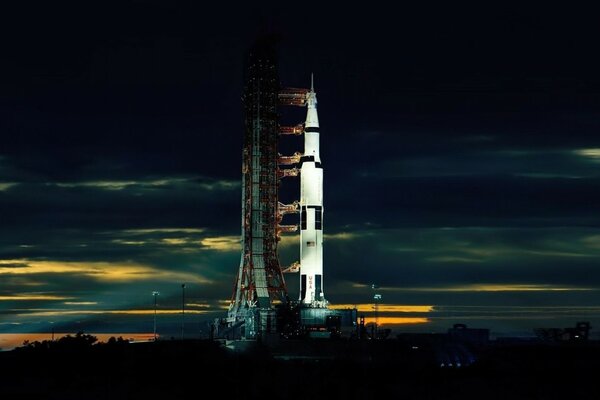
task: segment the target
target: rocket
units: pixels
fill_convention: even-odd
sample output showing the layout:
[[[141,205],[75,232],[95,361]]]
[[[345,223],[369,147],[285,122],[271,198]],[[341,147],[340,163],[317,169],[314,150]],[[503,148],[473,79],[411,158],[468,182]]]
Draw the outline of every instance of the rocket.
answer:
[[[323,285],[323,172],[319,152],[319,124],[317,110],[317,101],[312,76],[311,77],[311,89],[307,94],[307,114],[304,129],[304,153],[301,158],[300,179],[300,208],[300,300],[302,304],[320,307],[326,307],[327,303],[324,297]]]

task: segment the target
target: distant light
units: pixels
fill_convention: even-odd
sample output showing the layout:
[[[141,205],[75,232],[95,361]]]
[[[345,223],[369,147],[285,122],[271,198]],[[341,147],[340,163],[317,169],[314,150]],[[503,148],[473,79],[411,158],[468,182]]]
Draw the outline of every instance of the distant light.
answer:
[[[374,297],[375,300],[381,300],[382,298],[383,297],[379,294],[375,294]]]
[[[160,293],[157,291],[153,291],[152,294],[154,296],[158,296]]]

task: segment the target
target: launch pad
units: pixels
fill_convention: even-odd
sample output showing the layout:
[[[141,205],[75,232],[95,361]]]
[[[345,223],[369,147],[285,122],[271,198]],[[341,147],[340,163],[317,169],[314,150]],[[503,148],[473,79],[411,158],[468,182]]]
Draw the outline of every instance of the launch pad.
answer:
[[[324,307],[316,307],[306,306],[298,302],[291,302],[284,304],[280,304],[271,310],[257,309],[248,309],[248,314],[244,320],[239,320],[234,324],[228,325],[225,319],[218,319],[216,337],[231,340],[241,339],[245,340],[252,339],[271,340],[279,338],[284,339],[325,338],[350,338],[359,336],[359,327],[356,323],[357,319],[357,309],[332,309]]]
[[[215,320],[216,336],[231,339],[255,339],[275,335],[283,338],[302,337],[336,337],[356,330],[356,310],[331,310],[324,295],[323,252],[324,209],[323,204],[323,168],[319,153],[320,134],[316,94],[312,77],[310,89],[281,87],[277,68],[276,39],[268,36],[259,39],[249,52],[246,60],[243,101],[245,126],[242,169],[242,248],[240,264],[227,317]],[[277,247],[283,233],[292,233],[300,230],[299,246],[300,260],[285,269],[280,264]],[[300,177],[300,199],[289,204],[279,202],[280,179]],[[283,106],[303,107],[307,109],[305,122],[291,126],[281,125],[279,109]],[[285,156],[278,152],[279,137],[304,135],[304,151]],[[289,297],[284,273],[299,273],[299,300],[293,302]],[[299,214],[299,223],[292,225],[281,224],[286,214]]]

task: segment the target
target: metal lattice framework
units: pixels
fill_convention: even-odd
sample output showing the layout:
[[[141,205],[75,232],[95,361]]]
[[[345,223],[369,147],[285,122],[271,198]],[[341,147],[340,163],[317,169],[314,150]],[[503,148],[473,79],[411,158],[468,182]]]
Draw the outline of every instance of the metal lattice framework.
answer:
[[[298,176],[299,168],[280,168],[280,166],[293,166],[300,161],[301,153],[283,157],[278,151],[279,135],[298,135],[303,133],[303,125],[282,128],[279,123],[278,105],[304,106],[307,89],[280,89],[274,39],[262,38],[252,49],[247,60],[244,93],[243,98],[245,121],[242,175],[242,248],[240,264],[227,319],[229,327],[244,326],[246,337],[251,337],[260,331],[273,331],[273,307],[276,303],[289,301],[282,269],[278,258],[277,245],[281,233],[297,231],[298,225],[281,225],[283,215],[298,212],[298,202],[287,205],[278,201],[279,184],[281,178]]]
[[[242,252],[239,270],[228,316],[231,324],[246,319],[252,309],[271,309],[274,302],[287,301],[287,291],[277,252],[279,212],[278,192],[280,179],[278,167],[279,155],[277,151],[279,129],[277,108],[278,104],[279,83],[274,45],[271,39],[264,39],[257,43],[250,53],[247,62],[243,100],[245,117],[245,127],[243,157],[242,230]]]

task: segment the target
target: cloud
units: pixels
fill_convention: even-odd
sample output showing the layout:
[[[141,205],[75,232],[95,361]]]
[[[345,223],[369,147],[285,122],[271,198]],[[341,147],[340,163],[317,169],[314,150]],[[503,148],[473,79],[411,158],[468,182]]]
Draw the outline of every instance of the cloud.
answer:
[[[416,312],[421,313],[428,313],[434,311],[434,306],[430,305],[412,305],[390,304],[378,304],[378,312],[383,313],[412,313]],[[358,312],[374,312],[374,303],[368,303],[366,304],[336,304],[329,307],[335,309],[347,309],[356,308]]]
[[[78,316],[103,315],[153,315],[155,312],[153,309],[140,309],[118,310],[75,310],[70,309],[66,310],[20,310],[21,312],[17,313],[18,316],[37,317]],[[157,309],[155,313],[163,315],[176,315],[181,314],[181,309],[175,309],[169,310],[165,309]],[[185,311],[188,314],[203,314],[207,312],[206,310],[190,309]]]
[[[517,296],[505,291],[393,292],[394,303],[432,304],[457,302],[567,302],[588,304],[599,299],[594,291],[545,289],[552,288],[593,288],[599,286],[597,231],[600,225],[598,102],[580,89],[594,81],[597,68],[577,56],[550,26],[534,33],[519,28],[503,42],[522,56],[517,70],[498,65],[495,46],[461,47],[463,31],[439,21],[444,35],[431,35],[408,47],[402,57],[389,56],[396,26],[381,22],[332,45],[330,19],[340,11],[332,7],[319,14],[310,33],[287,26],[286,53],[303,54],[308,47],[322,63],[323,132],[321,146],[325,177],[325,260],[326,294],[342,304],[369,302],[371,281],[397,288],[492,288],[496,285],[520,289]],[[21,44],[7,49],[7,57],[28,64],[28,69],[7,64],[5,102],[0,103],[0,130],[4,133],[0,154],[0,260],[26,260],[29,265],[1,265],[0,294],[20,294],[24,288],[99,302],[107,308],[141,307],[152,290],[197,276],[212,283],[203,286],[203,296],[215,300],[229,294],[239,260],[240,154],[243,139],[242,108],[238,107],[242,76],[242,56],[251,39],[242,34],[254,19],[242,12],[224,38],[215,21],[189,25],[199,30],[191,44],[180,37],[166,37],[162,33],[179,29],[174,25],[161,25],[160,40],[130,17],[110,24],[88,24],[64,41],[52,17],[34,27],[43,35],[20,36]],[[298,259],[298,236],[283,237],[279,245],[283,265]],[[295,69],[306,72],[314,60],[296,58]],[[286,155],[301,148],[301,141],[281,143]],[[482,33],[479,43],[496,43],[498,35]],[[283,196],[298,199],[298,181]],[[291,291],[298,290],[297,276],[286,276]],[[405,32],[415,31],[421,21],[401,25]],[[438,57],[452,53],[441,74]],[[594,42],[588,35],[571,34],[580,41]],[[555,72],[540,68],[558,60]],[[361,81],[365,71],[380,71]],[[192,21],[197,11],[181,14]],[[477,65],[475,77],[465,65]],[[294,78],[284,67],[281,77]],[[126,6],[123,15],[136,14]]]
[[[600,161],[600,148],[588,148],[586,149],[582,149],[574,150],[574,154],[591,160],[592,161],[596,162]]]
[[[234,190],[240,187],[239,181],[218,180],[201,177],[190,178],[188,177],[168,177],[166,178],[131,180],[106,180],[90,181],[68,182],[56,182],[46,184],[53,185],[63,188],[95,188],[105,190],[116,190],[118,191],[128,189],[158,189],[170,186],[180,186],[185,185],[198,186],[204,190],[213,191]]]
[[[200,240],[200,244],[204,247],[211,250],[224,251],[240,251],[241,249],[240,236],[222,236],[220,237],[208,237]]]
[[[373,323],[377,322],[379,324],[384,326],[395,325],[404,325],[425,324],[431,322],[430,318],[420,317],[396,317],[383,316],[379,317],[365,317],[365,324]]]
[[[391,287],[381,288],[382,291],[396,290],[409,292],[412,291],[435,292],[519,292],[542,291],[552,292],[557,291],[585,291],[600,290],[600,287],[598,288],[567,286],[540,284],[516,284],[479,284],[463,285],[440,287],[429,287],[407,288],[405,287],[396,289]]]
[[[28,263],[22,262],[12,262],[4,260],[0,260],[0,269],[4,269],[4,268],[8,269],[25,268],[29,267]]]
[[[160,240],[167,245],[176,245],[174,246],[184,245],[189,243],[189,240],[186,238],[164,238]]]
[[[594,235],[585,236],[581,238],[581,240],[585,247],[588,247],[595,250],[597,249],[600,250],[600,235],[598,235],[594,234]]]
[[[336,233],[325,233],[324,235],[324,239],[329,240],[351,240],[356,238],[357,237],[357,233],[347,232],[340,232]]]
[[[65,300],[73,298],[71,297],[63,296],[47,294],[35,293],[21,293],[23,294],[0,295],[0,301],[43,301],[52,300],[50,301],[59,300]],[[65,302],[65,304],[73,304],[75,303]]]
[[[199,228],[173,227],[170,227],[168,228],[148,228],[130,229],[126,229],[121,232],[125,234],[136,235],[158,234],[169,233],[203,233],[207,229]]]
[[[153,188],[170,185],[181,182],[179,179],[162,179],[160,180],[136,181],[102,181],[80,182],[58,183],[53,183],[50,185],[55,185],[59,187],[70,188],[84,187],[97,188],[107,190],[122,190],[134,186]]]
[[[153,280],[160,279],[193,282],[207,284],[212,282],[196,273],[188,272],[169,271],[146,265],[130,262],[125,263],[93,262],[51,261],[44,261],[28,260],[0,260],[0,266],[5,267],[0,269],[0,275],[13,275],[62,274],[81,276],[85,276],[96,280],[110,282],[133,282],[143,280]],[[11,267],[15,264],[26,264],[27,266]]]
[[[125,245],[130,246],[142,246],[148,243],[145,241],[126,240],[120,239],[113,239],[112,241],[113,243]]]
[[[600,248],[595,247],[594,229],[582,228],[557,228],[551,229],[517,228],[465,227],[461,228],[413,228],[354,231],[355,237],[348,241],[327,241],[324,255],[329,283],[334,275],[336,283],[350,282],[343,291],[349,292],[354,284],[357,291],[362,284],[366,289],[373,282],[395,287],[416,287],[480,285],[525,285],[512,287],[516,290],[528,288],[541,290],[600,287],[600,274],[595,266],[600,258]]]
[[[3,220],[3,226],[11,230],[13,238],[22,232],[36,233],[41,231],[70,229],[95,233],[121,231],[133,235],[150,233],[146,230],[162,229],[165,234],[167,229],[176,229],[183,233],[200,233],[195,229],[206,229],[229,230],[239,225],[239,187],[225,182],[208,180],[204,185],[190,178],[181,184],[151,187],[146,188],[137,186],[117,185],[119,190],[108,190],[103,187],[77,182],[66,182],[67,187],[34,182],[22,183],[2,192],[3,196],[0,200],[0,208],[12,210]],[[25,240],[19,244],[30,245],[29,241]],[[208,214],[205,210],[214,210]]]
[[[457,263],[461,264],[468,263],[474,263],[481,262],[481,260],[472,258],[455,256],[435,256],[437,257],[432,257],[428,258],[429,261],[443,263]]]
[[[205,190],[212,191],[236,190],[241,188],[241,184],[240,180],[217,180],[210,182],[200,182],[201,187]]]

